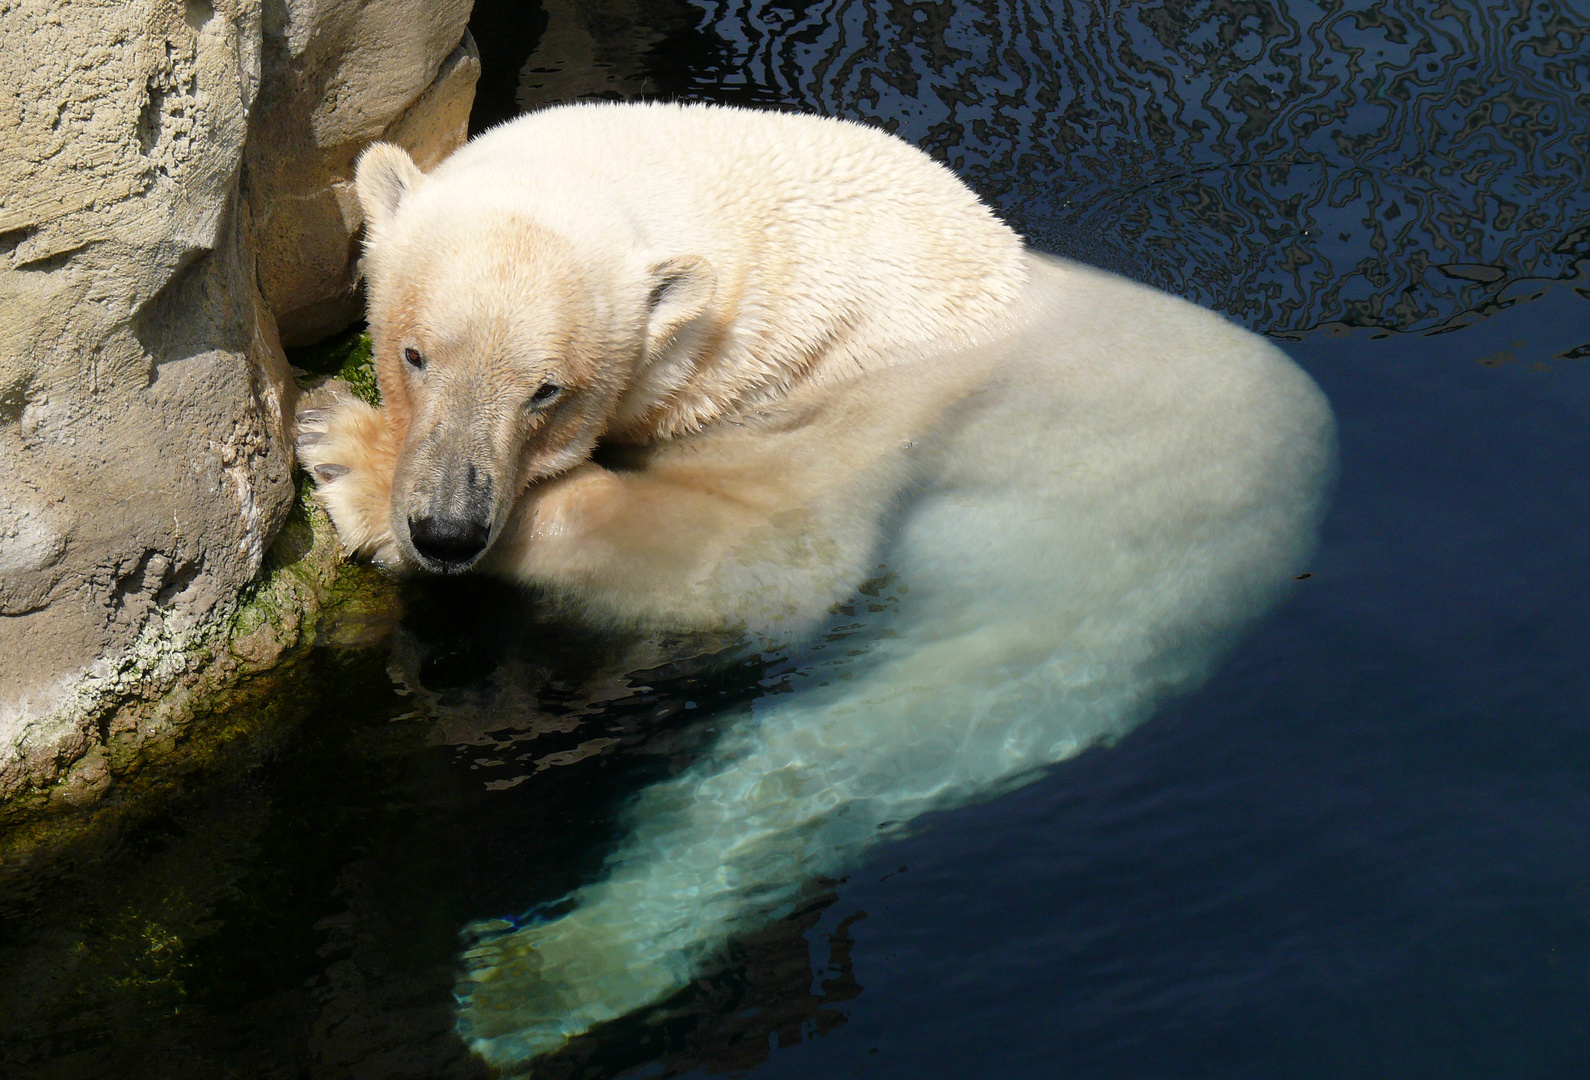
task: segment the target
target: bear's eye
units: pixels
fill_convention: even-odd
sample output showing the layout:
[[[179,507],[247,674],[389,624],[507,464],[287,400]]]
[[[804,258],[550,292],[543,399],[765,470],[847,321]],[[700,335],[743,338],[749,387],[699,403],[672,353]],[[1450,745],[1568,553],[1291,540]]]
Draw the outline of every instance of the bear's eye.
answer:
[[[403,354],[405,361],[412,367],[418,370],[424,368],[425,360],[417,349],[410,347],[404,349]]]
[[[535,391],[530,400],[532,405],[545,405],[561,394],[562,388],[554,384],[544,383]]]

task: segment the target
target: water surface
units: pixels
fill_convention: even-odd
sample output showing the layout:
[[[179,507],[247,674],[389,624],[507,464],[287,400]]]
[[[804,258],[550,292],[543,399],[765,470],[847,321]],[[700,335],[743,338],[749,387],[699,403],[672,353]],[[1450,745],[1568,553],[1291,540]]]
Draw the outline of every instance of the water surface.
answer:
[[[1590,186],[1590,14],[1565,3],[1222,0],[983,5],[836,1],[820,4],[478,3],[474,22],[485,65],[477,124],[563,96],[661,96],[811,110],[888,126],[948,163],[1037,244],[1188,295],[1282,341],[1329,394],[1341,425],[1342,480],[1310,575],[1200,693],[1017,793],[929,819],[783,923],[737,945],[732,964],[659,1013],[616,1023],[543,1066],[545,1076],[682,1075],[733,1070],[766,1077],[1579,1077],[1590,1075],[1590,599],[1584,538],[1590,534]],[[32,1077],[428,1077],[480,1075],[452,1032],[459,927],[558,896],[597,871],[625,798],[701,754],[718,716],[781,684],[780,657],[659,665],[653,643],[591,640],[544,623],[513,593],[483,584],[395,590],[392,636],[335,635],[283,686],[290,716],[259,741],[247,767],[188,783],[185,795],[108,841],[6,877],[0,897],[0,1073]]]

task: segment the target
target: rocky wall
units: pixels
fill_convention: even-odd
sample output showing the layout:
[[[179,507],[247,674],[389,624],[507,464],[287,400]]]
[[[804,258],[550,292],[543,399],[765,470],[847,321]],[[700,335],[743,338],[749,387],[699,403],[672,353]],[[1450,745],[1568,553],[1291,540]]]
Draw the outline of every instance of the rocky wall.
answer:
[[[356,156],[374,140],[396,141],[407,148],[422,169],[429,169],[464,141],[479,66],[478,52],[466,33],[471,0],[368,0],[364,3],[329,0],[278,0],[265,6],[264,79],[244,158],[246,199],[254,223],[260,287],[277,320],[281,340],[288,347],[311,344],[351,323],[363,310],[356,288],[356,234],[363,222],[351,184]]]
[[[91,798],[114,777],[107,742],[130,725],[156,740],[192,713],[152,707],[178,685],[191,685],[225,654],[244,590],[256,576],[295,496],[287,423],[295,391],[281,349],[281,327],[297,342],[335,332],[360,314],[351,269],[360,220],[347,190],[354,157],[376,137],[398,138],[423,158],[438,160],[463,139],[478,63],[466,32],[468,0],[0,0],[0,540],[0,799],[51,788],[72,802]],[[261,646],[268,652],[291,644],[298,620],[289,620]],[[134,769],[136,754],[113,764]]]

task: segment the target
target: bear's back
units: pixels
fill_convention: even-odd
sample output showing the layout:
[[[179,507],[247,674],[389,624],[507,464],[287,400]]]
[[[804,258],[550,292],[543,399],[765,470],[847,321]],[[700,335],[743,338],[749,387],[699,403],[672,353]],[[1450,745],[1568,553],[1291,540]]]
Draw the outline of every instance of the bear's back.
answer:
[[[953,174],[917,149],[882,131],[828,118],[700,105],[591,103],[554,108],[520,117],[473,140],[431,174],[442,186],[524,206],[548,227],[574,238],[610,246],[628,241],[641,251],[706,257],[718,273],[720,294],[736,302],[734,334],[746,351],[781,369],[819,357],[839,371],[852,372],[900,343],[961,337],[999,317],[1020,294],[1025,275],[1021,241]]]

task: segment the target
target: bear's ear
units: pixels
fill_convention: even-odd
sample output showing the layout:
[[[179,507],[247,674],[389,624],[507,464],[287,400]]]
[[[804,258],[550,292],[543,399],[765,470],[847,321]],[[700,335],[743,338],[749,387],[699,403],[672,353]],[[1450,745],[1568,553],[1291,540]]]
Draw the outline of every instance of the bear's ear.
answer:
[[[379,229],[391,219],[402,199],[418,187],[424,177],[408,153],[401,147],[387,143],[374,143],[361,154],[356,169],[355,188],[367,222]]]
[[[671,258],[654,264],[649,268],[651,286],[646,334],[648,354],[654,355],[666,347],[686,324],[703,313],[715,294],[716,276],[709,262],[700,256],[689,255]]]

